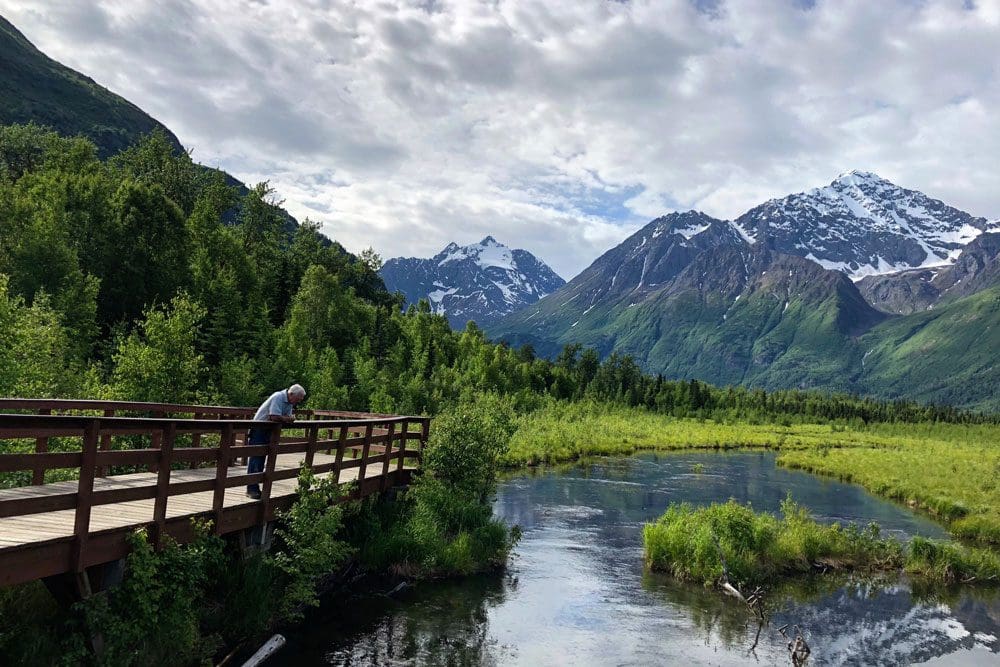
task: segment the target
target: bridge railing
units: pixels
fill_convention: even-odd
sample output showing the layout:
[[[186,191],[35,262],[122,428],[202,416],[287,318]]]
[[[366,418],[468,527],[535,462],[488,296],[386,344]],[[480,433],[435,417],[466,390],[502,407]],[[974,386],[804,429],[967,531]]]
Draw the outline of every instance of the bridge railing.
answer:
[[[251,419],[257,408],[246,407],[74,399],[42,399],[0,398],[0,413],[18,413],[44,415],[100,416],[107,417],[123,416],[157,418],[178,418],[228,420]],[[387,419],[392,419],[395,415],[344,411],[318,410],[296,410],[298,420]],[[34,439],[34,453],[47,453],[53,437],[59,436],[41,430],[36,433]],[[124,435],[105,428],[100,437],[100,450],[107,451],[121,447],[117,441],[113,443],[115,435]],[[31,472],[31,484],[40,485],[46,482],[44,460],[37,459],[38,465]],[[188,435],[190,447],[200,447],[203,433],[193,429]],[[150,449],[159,449],[162,434],[154,430],[150,434]],[[243,442],[246,429],[236,431],[234,444],[239,446]],[[105,477],[110,471],[106,465],[97,469],[97,477]],[[409,419],[412,425],[421,423],[423,418],[415,417]],[[383,435],[384,431],[376,427],[375,436]],[[0,480],[0,488],[12,485],[9,481],[5,484]],[[327,436],[333,439],[334,433],[331,427]],[[193,468],[201,462],[192,462]],[[126,447],[135,448],[134,443]]]
[[[274,515],[271,499],[273,483],[297,477],[305,465],[317,474],[329,473],[338,482],[343,471],[358,467],[356,497],[386,488],[394,472],[419,463],[429,432],[429,417],[377,416],[312,411],[293,424],[250,421],[246,416],[252,409],[220,407],[78,401],[65,402],[0,399],[0,410],[21,410],[37,414],[0,414],[0,441],[6,441],[8,453],[0,453],[0,478],[19,471],[30,471],[32,484],[0,492],[0,518],[69,510],[75,511],[70,567],[76,572],[95,561],[86,555],[93,507],[153,498],[152,515],[146,519],[156,543],[164,537],[169,498],[186,494],[211,491],[214,529],[219,534],[243,527],[225,525],[225,489],[259,483],[261,490],[257,524]],[[251,456],[266,456],[264,472],[251,474],[231,474],[233,460]],[[184,413],[194,418],[103,416],[111,411]],[[271,432],[268,444],[247,445],[244,435],[251,426]],[[103,475],[144,471],[156,474],[120,478],[125,484],[95,484]],[[177,470],[215,467],[212,476],[171,475]],[[279,454],[301,455],[297,465],[277,467]],[[48,477],[77,480],[38,488]],[[101,416],[47,413],[97,411]],[[328,455],[317,461],[319,451]]]

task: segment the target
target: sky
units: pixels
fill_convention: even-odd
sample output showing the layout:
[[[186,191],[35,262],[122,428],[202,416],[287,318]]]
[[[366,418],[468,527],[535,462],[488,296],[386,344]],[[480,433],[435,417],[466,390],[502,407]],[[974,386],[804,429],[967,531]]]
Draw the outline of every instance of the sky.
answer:
[[[466,245],[491,234],[501,243],[531,251],[568,280],[647,221],[675,210],[697,209],[727,220],[768,199],[827,184],[843,171],[865,169],[980,216],[1000,219],[1000,0],[546,0],[542,2],[264,0],[0,0],[0,12],[44,52],[133,102],[169,127],[201,163],[223,168],[249,184],[268,179],[293,215],[321,222],[324,232],[356,253],[370,245],[384,257],[433,255],[451,241]]]

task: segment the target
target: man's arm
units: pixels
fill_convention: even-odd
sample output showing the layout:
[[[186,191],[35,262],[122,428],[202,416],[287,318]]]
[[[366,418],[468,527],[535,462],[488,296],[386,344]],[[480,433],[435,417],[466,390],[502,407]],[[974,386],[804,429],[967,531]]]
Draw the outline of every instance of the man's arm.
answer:
[[[275,422],[288,423],[293,423],[296,419],[294,415],[287,415],[289,416],[270,414],[268,417],[268,421]]]

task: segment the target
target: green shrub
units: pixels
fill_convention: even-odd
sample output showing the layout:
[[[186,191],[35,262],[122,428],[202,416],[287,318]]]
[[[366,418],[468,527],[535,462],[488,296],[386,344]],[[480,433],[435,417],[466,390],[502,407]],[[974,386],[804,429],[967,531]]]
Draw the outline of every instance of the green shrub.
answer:
[[[430,440],[424,454],[423,466],[426,473],[445,484],[450,490],[483,500],[494,490],[501,459],[506,456],[511,438],[517,427],[511,401],[492,394],[483,394],[470,401],[461,403],[435,418]]]
[[[108,665],[182,665],[210,657],[218,643],[218,638],[204,637],[200,631],[201,604],[210,574],[222,566],[222,541],[209,534],[205,524],[196,524],[199,535],[195,541],[182,547],[169,539],[160,551],[154,551],[144,531],[138,531],[129,538],[132,551],[127,558],[125,577],[119,586],[91,597],[76,605],[82,616],[84,634],[103,638],[103,650],[97,662]]]
[[[343,510],[333,503],[343,496],[339,486],[329,477],[317,479],[308,468],[303,468],[298,480],[297,499],[288,511],[280,515],[280,525],[276,531],[277,545],[268,559],[283,574],[281,598],[277,606],[280,619],[291,620],[300,618],[304,607],[319,605],[315,587],[320,578],[339,569],[351,554],[350,546],[338,538],[343,525]]]
[[[61,657],[68,654],[80,654],[83,650],[82,638],[67,631],[70,619],[65,610],[61,609],[40,580],[29,583],[0,589],[0,655],[4,664],[20,665],[37,664],[59,664]]]
[[[362,562],[370,568],[416,577],[434,577],[460,575],[501,567],[520,533],[493,517],[489,499],[495,488],[497,474],[515,427],[510,402],[488,394],[460,404],[436,418],[431,439],[425,451],[423,474],[415,480],[403,498],[393,503],[364,503],[347,533],[359,549]]]

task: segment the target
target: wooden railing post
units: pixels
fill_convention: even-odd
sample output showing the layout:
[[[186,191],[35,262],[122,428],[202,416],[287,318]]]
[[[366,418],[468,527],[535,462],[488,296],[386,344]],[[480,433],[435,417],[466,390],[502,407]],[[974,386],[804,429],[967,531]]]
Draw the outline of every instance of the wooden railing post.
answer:
[[[100,451],[108,451],[111,449],[112,439],[110,432],[101,436],[100,441]],[[109,467],[100,466],[97,471],[97,476],[102,477],[106,477],[109,470]],[[106,409],[103,413],[105,417],[112,417],[116,414],[114,409]]]
[[[39,485],[44,484],[45,467],[33,467],[32,476],[32,485]],[[48,437],[37,437],[35,444],[35,449],[36,453],[46,453],[48,450]],[[50,415],[52,410],[43,408],[37,412],[41,415]]]
[[[307,447],[305,461],[305,465],[311,469],[313,467],[314,455],[316,450],[319,428],[314,426],[309,428],[307,436]]]
[[[362,488],[365,477],[367,462],[369,454],[373,428],[372,424],[366,424],[365,433],[363,438],[361,460],[358,475],[358,492],[360,498],[363,495]]]
[[[280,442],[281,430],[281,426],[279,422],[271,431],[266,458],[263,483],[261,487],[261,496],[260,511],[258,523],[262,525],[266,523],[268,512],[270,508],[270,498],[273,482],[273,474],[276,466],[277,452],[277,448]]]
[[[176,436],[176,423],[171,422],[164,427],[160,441],[160,455],[158,465],[158,474],[154,509],[155,535],[153,541],[155,550],[161,548],[165,534],[165,524],[174,440]]]
[[[381,489],[384,491],[388,488],[390,461],[392,453],[392,448],[395,430],[395,422],[390,422],[388,425],[382,471]]]
[[[89,536],[89,528],[92,505],[91,506],[96,467],[96,461],[100,423],[95,419],[88,423],[84,430],[82,456],[77,495],[77,502],[74,525],[74,533],[75,537],[70,566],[73,572],[82,573],[86,566],[86,548]]]
[[[348,432],[348,426],[341,426],[339,430],[337,448],[333,473],[334,483],[339,485],[339,480],[345,451]],[[332,427],[331,429],[331,440],[332,438]]]
[[[216,535],[222,535],[222,518],[229,464],[230,449],[233,444],[235,432],[233,424],[227,423],[223,427],[217,464],[215,486],[213,492],[213,513],[215,520],[214,531]]]
[[[402,422],[402,428],[400,450],[398,458],[398,462],[396,468],[397,472],[402,471],[404,467],[404,460],[406,456],[406,452],[409,432],[409,421],[405,418]]]

